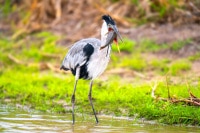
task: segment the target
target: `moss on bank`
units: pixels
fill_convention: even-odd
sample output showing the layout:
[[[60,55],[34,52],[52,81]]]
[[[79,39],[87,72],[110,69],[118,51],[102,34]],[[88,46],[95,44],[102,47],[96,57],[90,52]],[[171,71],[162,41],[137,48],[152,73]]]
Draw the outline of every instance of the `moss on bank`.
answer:
[[[17,41],[10,40],[9,38],[5,39],[5,37],[0,39],[0,65],[0,93],[1,103],[5,103],[21,104],[36,109],[44,111],[48,110],[61,113],[70,112],[71,104],[71,95],[73,90],[74,78],[70,73],[62,73],[49,68],[48,64],[50,64],[56,68],[59,68],[62,58],[67,50],[61,46],[55,45],[59,38],[49,33],[42,33],[30,36],[31,40],[22,39]],[[192,106],[187,106],[180,103],[178,104],[172,104],[168,102],[158,101],[154,100],[151,96],[151,85],[156,81],[159,83],[155,94],[161,97],[167,97],[167,89],[165,80],[157,80],[148,81],[148,79],[133,77],[130,82],[116,74],[107,77],[108,80],[104,81],[100,78],[95,81],[93,92],[94,103],[96,109],[99,114],[113,114],[117,116],[125,116],[141,118],[145,118],[149,120],[157,120],[160,122],[170,124],[185,124],[200,125],[200,108]],[[162,77],[163,73],[167,73],[172,76],[175,75],[181,80],[176,81],[176,82],[171,79],[168,84],[170,89],[170,93],[175,97],[180,98],[185,98],[189,97],[185,80],[190,84],[190,89],[196,96],[200,97],[200,79],[193,77],[183,79],[182,73],[189,71],[192,63],[189,59],[173,60],[163,58],[160,62],[155,59],[150,61],[145,57],[141,55],[145,52],[147,54],[153,52],[150,50],[151,51],[142,50],[144,46],[139,46],[129,40],[124,41],[128,41],[129,45],[122,50],[123,57],[117,53],[113,52],[111,63],[112,68],[126,67],[132,71],[137,71],[142,73],[155,72],[155,75]],[[92,111],[87,98],[89,83],[88,81],[79,80],[76,93],[76,112],[92,113]],[[154,52],[164,48],[154,48]],[[149,45],[146,43],[145,47]]]

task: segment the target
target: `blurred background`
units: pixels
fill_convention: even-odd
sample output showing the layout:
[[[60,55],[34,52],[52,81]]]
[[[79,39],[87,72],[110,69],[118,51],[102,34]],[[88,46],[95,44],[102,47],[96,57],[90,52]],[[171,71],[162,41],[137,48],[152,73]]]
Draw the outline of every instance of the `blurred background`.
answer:
[[[148,28],[155,29],[157,32],[158,28],[164,25],[171,24],[171,29],[173,25],[175,27],[179,26],[189,24],[192,29],[195,25],[200,23],[200,2],[197,0],[130,0],[102,0],[98,1],[86,0],[79,1],[67,0],[28,0],[30,1],[22,0],[1,0],[0,3],[1,4],[0,9],[1,17],[0,15],[1,23],[0,28],[1,34],[13,34],[14,38],[20,37],[24,34],[30,34],[36,32],[40,32],[43,30],[49,30],[57,34],[64,35],[66,41],[74,41],[83,38],[93,36],[99,36],[99,32],[101,24],[101,16],[104,14],[110,14],[117,22],[118,26],[121,30],[122,34],[133,39],[144,36],[149,36],[148,30],[150,32],[152,31]],[[148,26],[147,28],[143,28],[142,31],[137,32],[137,34],[131,33],[134,28],[142,25]],[[182,34],[182,39],[187,37]],[[165,28],[163,26],[163,33],[165,32]],[[192,35],[188,34],[188,38],[191,36]],[[167,26],[166,29],[171,30]],[[180,30],[184,30],[183,28],[178,29]]]
[[[102,14],[109,14],[115,19],[119,29],[127,45],[121,45],[122,52],[127,56],[131,55],[133,53],[138,53],[136,49],[140,49],[140,51],[150,53],[154,56],[164,58],[168,57],[169,62],[177,58],[190,58],[190,62],[193,60],[198,60],[199,56],[200,30],[200,1],[196,0],[113,0],[99,0],[101,1],[85,0],[80,1],[68,0],[0,0],[0,37],[15,44],[13,47],[26,47],[31,46],[34,42],[34,47],[39,49],[41,52],[29,53],[25,53],[21,55],[12,54],[12,50],[6,55],[4,50],[2,49],[6,41],[2,41],[1,48],[2,56],[5,60],[5,62],[0,61],[1,67],[5,68],[10,60],[16,62],[17,62],[25,56],[24,63],[32,60],[36,60],[44,63],[46,59],[44,58],[56,58],[61,61],[64,54],[73,43],[83,38],[94,37],[100,38],[101,18]],[[136,61],[135,64],[146,64],[143,66],[135,66],[131,67],[132,63],[121,63],[118,61],[113,59],[114,64],[120,66],[141,70],[148,69],[148,70],[157,69],[157,68],[145,68],[151,64],[146,55],[143,63],[141,63]],[[50,67],[53,68],[58,68],[60,62],[58,62]],[[168,72],[170,68],[166,68],[158,68],[165,72],[164,73]],[[62,52],[58,50],[61,47],[66,48]],[[9,57],[11,59],[6,61],[5,56]],[[114,51],[116,50],[114,45],[113,47]],[[13,52],[17,52],[16,48]]]

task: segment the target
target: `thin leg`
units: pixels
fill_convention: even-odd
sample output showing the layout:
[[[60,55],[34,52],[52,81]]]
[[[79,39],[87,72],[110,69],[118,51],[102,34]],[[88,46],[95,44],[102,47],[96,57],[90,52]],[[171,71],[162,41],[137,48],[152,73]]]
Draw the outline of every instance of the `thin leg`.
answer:
[[[75,95],[76,87],[78,80],[75,80],[74,89],[71,99],[72,107],[72,114],[73,124],[75,124],[75,118],[74,114],[75,100]]]
[[[73,124],[75,124],[75,118],[74,114],[75,100],[75,94],[77,83],[79,78],[80,72],[80,67],[77,67],[76,70],[75,80],[74,89],[71,99],[72,107],[72,114]]]
[[[90,88],[88,96],[88,98],[92,107],[93,112],[95,116],[96,122],[97,123],[98,123],[98,119],[96,115],[96,114],[92,101],[92,97],[91,93],[92,95],[92,90],[93,80],[91,80],[90,84]]]

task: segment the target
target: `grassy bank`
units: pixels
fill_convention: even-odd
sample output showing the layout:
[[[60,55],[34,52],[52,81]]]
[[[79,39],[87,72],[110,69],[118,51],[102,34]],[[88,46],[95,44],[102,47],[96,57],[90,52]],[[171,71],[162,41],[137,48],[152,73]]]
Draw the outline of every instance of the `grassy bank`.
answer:
[[[128,39],[125,39],[125,46],[121,45],[122,54],[116,53],[117,50],[114,46],[110,64],[105,74],[95,81],[93,92],[94,103],[97,111],[100,114],[110,114],[118,116],[126,116],[140,118],[144,118],[150,120],[157,120],[162,123],[173,124],[185,124],[200,125],[200,107],[189,106],[182,103],[174,104],[167,102],[153,99],[151,95],[153,85],[157,82],[158,84],[155,92],[156,96],[167,98],[168,96],[168,92],[167,85],[170,90],[171,96],[175,98],[189,98],[188,87],[195,96],[200,97],[200,79],[193,74],[191,70],[193,62],[199,59],[198,55],[194,55],[189,57],[183,58],[172,59],[165,56],[161,57],[153,56],[155,52],[168,50],[177,51],[188,44],[188,40],[185,42],[175,42],[176,45],[165,44],[161,45],[149,40],[144,40],[140,45]],[[71,112],[71,95],[73,90],[74,78],[70,73],[66,73],[59,71],[59,66],[68,49],[64,46],[57,45],[60,38],[48,32],[41,32],[15,41],[9,38],[1,37],[0,42],[0,93],[1,103],[7,104],[8,103],[19,104],[33,108],[38,110],[62,113]],[[80,112],[92,114],[92,111],[87,98],[89,83],[88,81],[79,80],[76,93],[76,112]],[[122,75],[119,73],[110,73],[111,70],[120,69],[122,69],[122,74],[124,74],[125,70],[133,74],[127,77]],[[166,82],[165,75],[168,74],[168,79]]]

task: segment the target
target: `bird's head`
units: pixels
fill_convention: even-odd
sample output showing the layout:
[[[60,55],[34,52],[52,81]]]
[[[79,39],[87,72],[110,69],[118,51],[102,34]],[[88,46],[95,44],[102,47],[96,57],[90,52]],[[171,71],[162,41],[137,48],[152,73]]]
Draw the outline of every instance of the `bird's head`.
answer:
[[[102,49],[110,45],[111,43],[112,45],[113,40],[116,44],[118,48],[118,42],[117,38],[119,37],[122,42],[122,38],[114,21],[109,15],[103,15],[102,18],[104,22],[102,26],[101,34],[102,40],[102,44],[100,49]],[[119,51],[119,48],[118,49]]]

